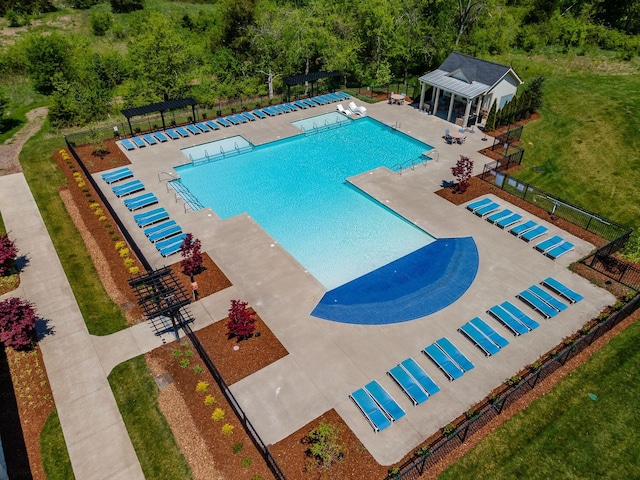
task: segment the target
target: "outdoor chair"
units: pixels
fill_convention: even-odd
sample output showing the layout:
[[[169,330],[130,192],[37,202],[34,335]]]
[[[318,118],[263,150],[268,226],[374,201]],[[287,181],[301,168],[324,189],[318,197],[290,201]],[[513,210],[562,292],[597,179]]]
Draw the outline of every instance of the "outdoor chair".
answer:
[[[584,297],[574,291],[559,281],[552,277],[548,277],[541,282],[541,284],[565,298],[571,303],[575,303],[581,301]]]

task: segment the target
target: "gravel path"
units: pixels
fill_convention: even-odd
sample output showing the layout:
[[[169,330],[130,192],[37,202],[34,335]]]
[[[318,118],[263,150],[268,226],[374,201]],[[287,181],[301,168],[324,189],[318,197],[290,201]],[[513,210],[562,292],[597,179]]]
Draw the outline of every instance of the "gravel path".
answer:
[[[7,175],[23,171],[19,162],[19,154],[27,140],[38,132],[44,123],[48,112],[48,107],[41,107],[30,111],[26,115],[28,123],[11,138],[6,141],[3,145],[0,145],[0,175]]]

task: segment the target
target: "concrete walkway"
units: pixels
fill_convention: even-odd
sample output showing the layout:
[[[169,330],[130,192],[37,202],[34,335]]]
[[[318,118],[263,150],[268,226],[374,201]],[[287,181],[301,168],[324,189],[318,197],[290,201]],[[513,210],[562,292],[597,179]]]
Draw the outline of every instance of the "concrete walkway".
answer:
[[[38,313],[52,333],[44,337],[40,343],[49,379],[76,480],[130,480],[145,479],[107,379],[108,371],[104,367],[89,333],[34,199],[23,175],[17,173],[0,177],[0,210],[7,230],[28,262],[21,273],[21,283],[19,289],[2,297],[19,296],[35,304]]]

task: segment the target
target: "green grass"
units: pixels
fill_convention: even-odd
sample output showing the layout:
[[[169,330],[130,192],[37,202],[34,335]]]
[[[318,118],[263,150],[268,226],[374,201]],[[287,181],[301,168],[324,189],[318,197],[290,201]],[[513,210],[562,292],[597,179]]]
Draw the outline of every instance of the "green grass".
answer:
[[[640,351],[637,347],[640,337],[640,323],[635,323],[591,357],[589,361],[564,379],[550,392],[488,436],[468,454],[441,475],[439,479],[480,478],[505,479],[525,478],[530,480],[603,478],[614,479],[640,478],[640,431],[636,427],[640,422],[640,412],[637,407],[637,400],[640,395],[640,384],[636,380],[640,374]],[[595,402],[588,397],[589,392],[598,396]]]
[[[189,467],[176,443],[165,418],[159,410],[157,405],[158,389],[148,370],[143,356],[139,356],[117,366],[108,377],[109,381],[144,473],[146,479],[163,480],[188,479],[192,478]]]
[[[103,287],[81,237],[70,218],[58,194],[58,188],[65,184],[65,178],[52,158],[52,152],[65,146],[63,138],[58,135],[52,136],[48,121],[41,131],[27,142],[20,155],[20,161],[29,184],[66,274],[90,333],[96,335],[107,335],[127,327],[126,320],[119,306],[110,300]]]
[[[46,421],[40,436],[40,443],[42,459],[45,472],[48,480],[70,480],[75,478],[73,472],[62,431],[57,411],[53,411]]]

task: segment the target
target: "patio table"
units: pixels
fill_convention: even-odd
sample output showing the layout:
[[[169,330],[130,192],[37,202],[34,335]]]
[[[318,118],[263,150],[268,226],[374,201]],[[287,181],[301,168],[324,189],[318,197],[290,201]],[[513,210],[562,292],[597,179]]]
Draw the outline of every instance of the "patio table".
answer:
[[[392,103],[402,104],[404,102],[404,98],[402,94],[393,94],[390,96]]]

